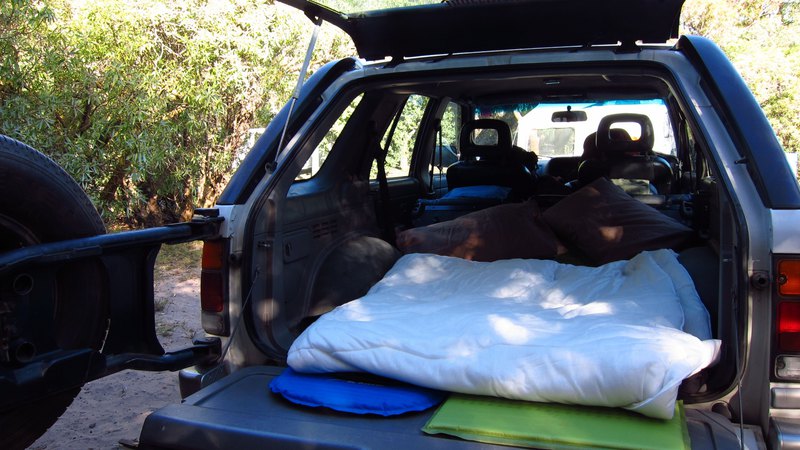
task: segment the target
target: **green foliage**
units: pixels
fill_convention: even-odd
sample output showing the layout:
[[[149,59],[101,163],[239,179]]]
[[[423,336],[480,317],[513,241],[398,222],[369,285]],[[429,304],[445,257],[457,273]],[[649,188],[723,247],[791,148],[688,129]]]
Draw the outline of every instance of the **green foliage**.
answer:
[[[398,111],[397,123],[393,133],[391,124],[386,130],[380,145],[386,151],[385,170],[388,178],[406,176],[410,173],[411,158],[418,129],[428,103],[429,98],[421,95],[410,95],[404,105],[402,111]],[[370,174],[370,179],[376,179],[378,172],[377,161],[373,161]]]
[[[362,12],[376,10],[399,7],[418,6],[418,5],[440,3],[442,0],[317,0],[318,3],[325,5],[334,10],[345,13]]]
[[[150,225],[185,219],[194,207],[211,205],[231,173],[232,163],[250,128],[266,124],[291,95],[310,34],[311,23],[300,14],[255,0],[204,1],[196,0],[126,2],[122,0],[41,0],[6,0],[0,8],[0,50],[5,57],[0,61],[0,132],[29,143],[54,158],[84,186],[107,221]],[[311,69],[328,60],[352,53],[347,37],[326,29]]]
[[[786,151],[800,153],[800,2],[792,0],[695,0],[685,4],[682,12],[683,32],[709,37],[720,45],[740,72],[764,110]]]
[[[250,128],[265,126],[288,99],[294,86],[313,25],[295,10],[260,0],[93,0],[1,0],[0,5],[0,131],[44,151],[69,171],[90,195],[107,222],[131,225],[149,225],[185,219],[194,206],[210,206],[226,182]],[[750,85],[787,151],[800,151],[800,3],[796,1],[762,0],[694,0],[683,7],[684,32],[709,36],[721,45]],[[414,134],[425,105],[424,98],[411,98],[404,111],[386,158],[388,171],[407,174]],[[334,27],[325,25],[312,62],[312,71],[322,63],[354,52],[349,38]],[[332,1],[334,7],[372,9],[378,2]],[[457,130],[444,129],[446,142],[457,140]],[[392,0],[382,3],[398,7],[410,3],[406,0]]]
[[[364,95],[360,94],[354,98],[337,119],[335,123],[330,127],[323,139],[317,146],[302,170],[295,179],[298,180],[304,180],[312,178],[319,170],[329,154],[347,122],[357,107]]]
[[[445,111],[441,121],[442,135],[442,145],[451,145],[458,148],[460,131],[459,127],[461,123],[460,116],[457,105],[454,103],[450,103]]]
[[[428,98],[420,95],[409,96],[401,113],[395,130],[390,142],[387,142],[391,128],[386,133],[384,137],[383,147],[385,150],[388,143],[388,148],[386,158],[386,168],[387,176],[405,176],[409,174],[410,169],[411,157],[418,130],[420,124],[428,102]]]

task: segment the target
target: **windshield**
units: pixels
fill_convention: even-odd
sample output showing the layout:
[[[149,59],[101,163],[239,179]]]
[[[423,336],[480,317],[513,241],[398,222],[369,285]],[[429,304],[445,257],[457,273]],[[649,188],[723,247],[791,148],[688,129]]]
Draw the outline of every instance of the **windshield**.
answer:
[[[585,138],[597,131],[600,120],[610,114],[631,113],[647,115],[653,125],[655,136],[653,151],[665,155],[676,155],[676,148],[674,136],[666,105],[660,98],[651,100],[615,100],[598,102],[518,104],[476,107],[473,112],[475,119],[484,118],[501,119],[510,125],[514,144],[541,157],[574,156],[582,156]],[[620,123],[614,126],[624,129],[633,140],[637,140],[642,133],[637,124]]]
[[[441,3],[441,0],[319,0],[313,2],[321,5],[333,10],[344,13],[349,14],[394,8],[425,5]]]

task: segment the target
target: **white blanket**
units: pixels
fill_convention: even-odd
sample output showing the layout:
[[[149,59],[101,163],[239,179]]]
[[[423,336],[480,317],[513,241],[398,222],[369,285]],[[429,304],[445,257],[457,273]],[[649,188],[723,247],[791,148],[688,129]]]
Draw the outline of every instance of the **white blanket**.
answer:
[[[288,354],[288,365],[299,372],[365,371],[418,385],[450,391],[533,401],[620,407],[658,418],[671,418],[680,381],[712,363],[718,354],[719,341],[711,340],[709,319],[688,275],[671,250],[659,250],[595,268],[574,266],[541,260],[504,260],[488,263],[424,254],[404,255],[383,279],[364,296],[322,316],[295,341]]]

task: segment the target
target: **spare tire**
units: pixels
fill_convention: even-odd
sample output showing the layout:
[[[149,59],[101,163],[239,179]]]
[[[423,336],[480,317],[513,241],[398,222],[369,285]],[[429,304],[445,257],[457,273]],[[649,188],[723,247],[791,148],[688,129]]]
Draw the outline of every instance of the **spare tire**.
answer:
[[[0,134],[0,252],[37,244],[96,235],[105,233],[105,228],[100,216],[87,196],[76,182],[52,160],[29,146]],[[100,272],[95,263],[82,263],[73,266],[59,275],[55,302],[53,335],[59,348],[101,348],[107,327],[107,314],[100,283]],[[10,411],[0,411],[0,448],[25,448],[47,430],[64,411],[81,389],[75,388],[30,403]]]

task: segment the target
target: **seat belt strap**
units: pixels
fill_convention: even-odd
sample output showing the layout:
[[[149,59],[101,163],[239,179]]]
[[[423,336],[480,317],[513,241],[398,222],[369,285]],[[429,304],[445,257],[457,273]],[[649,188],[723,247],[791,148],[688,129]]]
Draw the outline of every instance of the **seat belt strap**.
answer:
[[[387,148],[382,148],[380,144],[380,137],[378,132],[376,122],[370,121],[370,131],[372,135],[370,144],[374,150],[377,163],[379,187],[379,196],[381,204],[382,227],[385,240],[394,246],[396,239],[392,213],[390,206],[390,196],[387,177],[385,169],[386,157],[394,135],[408,99],[407,97],[399,105],[398,112],[394,118],[385,140]]]
[[[380,137],[375,122],[371,121],[369,131],[371,137],[369,145],[373,152],[376,161],[377,169],[377,177],[379,188],[379,198],[380,206],[378,209],[378,220],[384,239],[388,242],[394,245],[395,238],[391,215],[390,204],[390,197],[386,172],[385,168],[386,156],[386,152],[380,145]]]
[[[442,171],[442,153],[443,149],[442,144],[442,133],[441,120],[437,120],[435,127],[435,132],[437,137],[438,145],[434,142],[434,149],[432,153],[429,180],[429,192],[434,195],[436,192],[434,185],[434,173],[437,166],[436,156],[438,150],[438,165],[440,177],[441,179]]]

